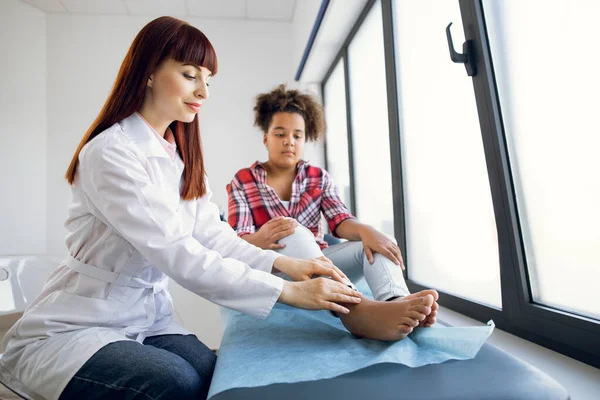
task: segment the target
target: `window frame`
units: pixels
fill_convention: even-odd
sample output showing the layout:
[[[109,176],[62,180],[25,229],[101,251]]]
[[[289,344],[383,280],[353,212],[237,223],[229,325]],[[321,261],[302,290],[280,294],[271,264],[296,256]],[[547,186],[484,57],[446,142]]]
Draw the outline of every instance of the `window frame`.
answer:
[[[498,328],[593,366],[600,369],[600,321],[533,302],[531,291],[521,228],[496,81],[481,0],[458,0],[466,40],[473,40],[474,56],[477,73],[472,79],[480,126],[498,236],[498,241],[502,303],[501,310],[440,291],[440,305],[483,322],[493,319]],[[348,47],[376,1],[381,1],[386,77],[394,218],[394,225],[396,238],[410,270],[410,254],[406,254],[406,240],[403,183],[401,133],[398,92],[394,40],[392,0],[368,0],[364,8],[333,61],[321,83],[321,93],[325,93],[325,85],[338,62],[344,63],[350,180],[350,189],[354,213],[356,209],[355,184],[350,99],[352,94],[349,79]],[[412,292],[427,288],[408,279],[407,285]],[[327,149],[325,140],[325,165],[327,169]]]
[[[347,52],[343,51],[338,54],[332,63],[326,74],[326,78],[321,82],[320,89],[322,96],[323,104],[326,104],[326,92],[325,87],[327,82],[335,69],[338,65],[338,61],[342,63],[342,69],[344,76],[345,100],[345,109],[347,129],[348,156],[348,163],[350,178],[349,192],[351,205],[346,205],[352,214],[356,216],[356,202],[355,187],[354,183],[355,179],[353,151],[352,131],[352,126],[351,115],[349,111],[350,103],[350,97],[348,93],[349,87],[349,75],[347,59]],[[328,150],[327,141],[327,137],[325,137],[324,143],[324,158],[325,170],[329,170]]]

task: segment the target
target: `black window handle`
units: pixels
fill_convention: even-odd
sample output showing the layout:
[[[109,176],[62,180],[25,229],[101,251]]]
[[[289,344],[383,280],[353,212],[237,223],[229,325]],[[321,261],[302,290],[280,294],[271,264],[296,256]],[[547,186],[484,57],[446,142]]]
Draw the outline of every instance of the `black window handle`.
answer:
[[[458,53],[455,51],[450,29],[452,22],[446,27],[446,33],[450,55],[451,60],[456,63],[464,63],[468,76],[475,76],[477,72],[475,63],[473,43],[472,40],[466,40],[463,44],[463,53]]]

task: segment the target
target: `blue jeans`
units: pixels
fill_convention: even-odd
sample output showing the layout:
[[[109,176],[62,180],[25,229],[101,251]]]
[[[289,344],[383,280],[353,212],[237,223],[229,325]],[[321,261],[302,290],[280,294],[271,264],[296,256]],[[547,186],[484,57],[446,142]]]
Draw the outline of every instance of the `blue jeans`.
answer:
[[[60,400],[77,399],[109,399],[113,400],[130,399],[162,400],[167,399],[206,399],[216,361],[216,355],[193,335],[163,335],[145,338],[144,345],[134,341],[120,341],[111,343],[103,347],[88,360],[67,385],[60,396]]]

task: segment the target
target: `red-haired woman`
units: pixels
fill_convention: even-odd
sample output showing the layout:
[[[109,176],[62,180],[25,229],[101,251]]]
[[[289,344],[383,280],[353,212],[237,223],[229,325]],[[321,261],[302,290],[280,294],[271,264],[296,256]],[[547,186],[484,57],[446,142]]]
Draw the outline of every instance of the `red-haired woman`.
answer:
[[[205,35],[185,22],[169,17],[161,17],[147,24],[135,38],[123,62],[112,91],[99,115],[81,141],[66,174],[72,196],[66,225],[68,257],[51,275],[41,294],[5,336],[2,367],[11,374],[24,392],[50,399],[127,399],[136,398],[169,399],[197,399],[206,397],[215,363],[214,353],[173,320],[173,306],[167,285],[169,276],[187,289],[215,303],[262,318],[266,317],[276,301],[303,308],[345,311],[338,302],[360,302],[360,296],[344,285],[345,275],[326,260],[299,260],[262,250],[240,239],[226,223],[220,222],[217,207],[210,202],[211,193],[206,180],[197,114],[208,97],[208,79],[217,72],[217,55]],[[285,281],[271,274],[273,267],[291,276],[296,282]],[[309,280],[315,274],[330,276],[335,279]]]
[[[353,333],[362,337],[384,340],[401,340],[417,326],[429,327],[436,322],[438,293],[434,290],[426,290],[410,295],[402,274],[403,262],[399,247],[394,241],[372,227],[358,222],[342,202],[328,173],[320,168],[311,165],[302,159],[305,142],[317,139],[326,130],[322,108],[311,95],[280,86],[257,97],[255,107],[255,123],[263,132],[263,142],[268,152],[268,161],[254,163],[251,167],[240,170],[228,186],[229,204],[228,221],[243,239],[264,249],[272,249],[289,256],[302,258],[327,257],[354,281],[364,277],[373,293],[375,300],[364,299],[358,304],[345,304],[350,312],[341,315],[342,323]],[[325,243],[321,221],[322,214],[326,219],[332,233],[350,241],[332,246]]]

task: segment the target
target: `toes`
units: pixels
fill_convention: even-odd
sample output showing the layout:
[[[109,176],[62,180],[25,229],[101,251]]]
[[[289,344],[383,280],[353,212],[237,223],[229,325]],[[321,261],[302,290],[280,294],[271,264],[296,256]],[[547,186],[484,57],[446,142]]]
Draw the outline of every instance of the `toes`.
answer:
[[[413,330],[413,327],[411,326],[406,325],[402,324],[403,325],[399,325],[398,329],[400,333],[406,335],[410,334]]]
[[[439,294],[436,290],[430,289],[429,290],[425,290],[426,294],[432,295],[435,303],[436,302],[439,298]]]
[[[436,322],[437,320],[435,316],[429,315],[425,320],[421,322],[421,326],[425,327],[429,327],[433,326]]]
[[[434,300],[432,295],[424,295],[426,296],[421,296],[413,298],[406,299],[405,297],[404,301],[406,302],[413,308],[420,305],[424,305],[428,307],[432,307],[434,303]]]
[[[427,317],[427,315],[426,314],[415,311],[412,311],[408,313],[408,317],[417,321],[422,321],[426,319]]]
[[[418,326],[419,325],[419,321],[412,318],[406,317],[407,318],[402,318],[399,322],[403,325],[409,326],[413,328]]]
[[[431,308],[434,303],[434,297],[430,294],[421,297],[422,301],[423,304]]]
[[[412,311],[420,313],[426,315],[426,316],[431,314],[432,310],[431,308],[425,305],[421,304],[414,304],[410,309],[410,311]]]
[[[404,297],[407,298],[411,298],[422,297],[424,296],[431,295],[436,303],[439,298],[439,294],[436,290],[430,289],[426,289],[428,290],[423,290]]]

